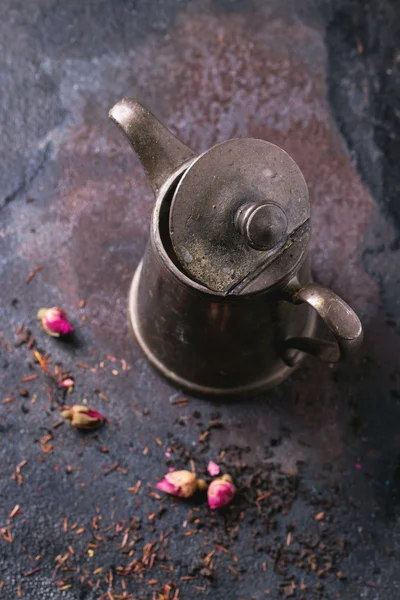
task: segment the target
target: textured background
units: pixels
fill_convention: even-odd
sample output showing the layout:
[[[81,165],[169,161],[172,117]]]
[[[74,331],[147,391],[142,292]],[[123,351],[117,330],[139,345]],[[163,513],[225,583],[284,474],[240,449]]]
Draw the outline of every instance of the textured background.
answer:
[[[193,399],[182,409],[170,402],[179,395],[152,371],[127,331],[126,300],[129,283],[147,240],[153,198],[139,162],[117,129],[107,118],[108,109],[125,94],[145,104],[196,152],[236,135],[264,138],[283,147],[296,159],[309,185],[313,218],[312,265],[316,280],[333,288],[355,308],[365,325],[365,343],[358,357],[334,367],[311,360],[288,382],[256,399],[217,407],[225,427],[212,432],[208,457],[216,457],[222,448],[231,444],[247,449],[247,460],[256,467],[265,462],[267,449],[285,470],[295,471],[302,460],[301,489],[324,493],[334,480],[342,489],[331,528],[349,539],[349,552],[340,565],[347,578],[344,583],[328,576],[320,593],[310,591],[303,597],[391,599],[399,598],[400,406],[400,247],[399,158],[400,10],[395,0],[322,1],[300,0],[203,0],[103,1],[3,0],[0,7],[0,122],[2,137],[0,148],[0,342],[0,399],[14,398],[0,407],[0,527],[7,527],[9,512],[19,503],[22,512],[10,520],[14,543],[0,539],[1,597],[17,598],[17,584],[24,599],[98,599],[107,587],[94,590],[74,576],[72,587],[61,593],[51,580],[57,558],[74,541],[76,568],[115,568],[119,548],[111,542],[88,557],[86,536],[63,535],[63,517],[86,528],[99,507],[107,523],[137,515],[146,520],[156,501],[145,492],[145,484],[163,475],[168,430],[190,449],[199,437],[193,413],[197,409],[206,423],[215,410],[213,403]],[[39,372],[26,346],[16,347],[15,329],[21,324],[32,331],[39,348],[72,372],[77,382],[69,403],[86,397],[90,405],[103,411],[113,421],[96,435],[82,436],[65,425],[53,430],[53,450],[45,455],[38,442],[59,418],[55,400],[50,402],[43,377],[27,384],[29,397],[19,395],[22,376]],[[278,598],[276,572],[261,570],[262,557],[249,542],[245,532],[235,541],[235,551],[244,569],[240,577],[233,577],[221,558],[216,583],[203,592],[192,587],[190,581],[179,583],[180,598],[245,599]],[[38,307],[62,305],[78,329],[75,343],[68,345],[43,336],[35,317]],[[180,504],[168,510],[174,559],[181,577],[198,551],[197,536],[181,537],[187,506]],[[293,507],[296,519],[306,531],[316,527],[313,507],[299,499]],[[129,583],[128,590],[139,598],[153,598],[145,579]],[[11,473],[25,459],[23,486],[18,486]],[[27,554],[40,555],[40,571],[29,577],[22,576],[36,566]],[[143,535],[148,542],[166,526],[161,521]],[[104,478],[102,464],[113,465],[118,460],[121,468]],[[140,479],[144,486],[137,496],[126,490]],[[44,267],[28,285],[24,279],[36,266]],[[93,390],[99,390],[111,400],[105,403]],[[84,310],[76,307],[80,298],[87,300]],[[66,465],[82,468],[68,475]],[[76,367],[76,362],[88,364],[93,370]]]

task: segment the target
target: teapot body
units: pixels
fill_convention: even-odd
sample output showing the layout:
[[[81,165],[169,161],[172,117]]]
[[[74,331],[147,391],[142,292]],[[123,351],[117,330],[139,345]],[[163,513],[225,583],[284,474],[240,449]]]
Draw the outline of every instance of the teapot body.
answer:
[[[359,348],[363,337],[362,326],[355,312],[333,291],[311,281],[308,252],[311,229],[310,209],[307,185],[297,164],[284,150],[264,140],[245,138],[227,140],[198,155],[177,138],[144,107],[131,98],[124,98],[111,109],[110,116],[122,130],[140,159],[156,198],[151,225],[150,239],[144,256],[134,276],[129,297],[129,319],[136,338],[147,357],[159,371],[177,385],[197,394],[224,396],[251,394],[276,385],[288,377],[307,353],[330,362],[338,361]],[[335,340],[329,341],[315,337],[316,315],[320,317]]]
[[[306,286],[311,280],[308,256],[304,256],[296,272],[288,273],[278,285],[256,293],[223,296],[211,292],[185,275],[178,267],[168,246],[168,235],[164,236],[160,225],[163,221],[161,212],[168,210],[168,188],[159,195],[153,214],[150,238],[142,260],[134,275],[129,296],[129,321],[134,334],[145,355],[161,373],[179,387],[199,395],[232,396],[255,393],[278,384],[289,376],[305,356],[303,352],[294,350],[289,363],[285,358],[284,344],[286,340],[301,337],[311,337],[315,334],[316,312],[307,304],[293,304],[288,298],[288,290],[294,281],[296,286]]]

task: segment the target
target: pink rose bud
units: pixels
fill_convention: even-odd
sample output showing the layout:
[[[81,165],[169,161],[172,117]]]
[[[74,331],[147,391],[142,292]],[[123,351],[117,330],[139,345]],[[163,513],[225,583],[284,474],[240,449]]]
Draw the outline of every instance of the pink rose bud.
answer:
[[[50,336],[57,337],[72,333],[74,330],[73,326],[68,322],[65,312],[61,309],[57,307],[51,308],[43,308],[39,310],[37,315],[43,328]]]
[[[224,475],[219,478],[212,481],[209,486],[208,491],[208,503],[211,509],[217,509],[227,505],[231,502],[236,492],[236,490],[231,477],[228,475]]]
[[[105,421],[105,417],[100,413],[85,406],[78,405],[74,405],[61,413],[61,416],[66,419],[71,421],[71,424],[78,429],[94,429],[102,425]]]
[[[220,474],[220,469],[219,465],[212,461],[210,461],[207,468],[209,474],[214,477]]]
[[[71,378],[66,378],[66,379],[60,382],[59,383],[60,386],[65,387],[70,387],[74,385],[74,380]]]
[[[161,481],[157,483],[157,489],[178,497],[187,498],[193,495],[197,489],[197,479],[195,474],[186,470],[181,470],[179,471],[173,471],[168,473]]]

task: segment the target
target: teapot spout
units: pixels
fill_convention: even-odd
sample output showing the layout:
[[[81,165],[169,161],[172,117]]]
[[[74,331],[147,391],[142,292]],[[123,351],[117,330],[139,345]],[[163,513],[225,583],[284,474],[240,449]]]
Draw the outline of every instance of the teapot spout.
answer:
[[[197,155],[176,137],[147,109],[131,98],[124,98],[109,111],[110,118],[122,129],[140,160],[151,185],[153,192],[157,196],[162,186],[177,169]]]

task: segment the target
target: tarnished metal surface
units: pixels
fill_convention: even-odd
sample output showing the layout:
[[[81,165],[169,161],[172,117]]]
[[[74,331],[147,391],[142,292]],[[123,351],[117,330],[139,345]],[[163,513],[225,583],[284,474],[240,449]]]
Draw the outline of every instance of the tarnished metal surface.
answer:
[[[212,147],[196,160],[184,174],[175,192],[170,211],[170,228],[172,245],[183,269],[194,279],[217,293],[229,294],[246,278],[252,278],[282,253],[289,239],[309,218],[308,190],[303,177],[294,161],[281,149],[263,140],[244,138],[230,140]],[[241,235],[234,223],[235,212],[248,201],[263,203],[267,198],[283,209],[288,221],[288,236],[278,240],[282,243],[274,248],[256,249],[250,245],[245,235]],[[292,246],[296,246],[296,240],[292,239]]]
[[[119,554],[111,544],[89,556],[86,536],[63,535],[63,517],[88,529],[98,506],[108,526],[114,509],[118,520],[138,516],[146,524],[154,503],[144,486],[164,474],[164,449],[153,442],[156,436],[167,446],[169,431],[190,449],[200,432],[191,413],[198,410],[206,423],[216,409],[213,403],[192,399],[185,409],[170,403],[176,393],[152,371],[133,342],[126,323],[126,301],[129,283],[147,240],[153,197],[140,165],[107,118],[108,108],[123,95],[131,95],[150,106],[196,153],[233,136],[264,138],[284,148],[298,163],[309,186],[314,227],[312,258],[315,280],[334,289],[361,314],[367,333],[362,352],[355,358],[332,368],[314,361],[280,388],[250,402],[217,406],[225,427],[211,432],[209,454],[214,457],[230,443],[249,450],[246,460],[253,465],[265,464],[267,447],[286,470],[295,471],[302,460],[302,485],[309,495],[328,493],[332,481],[341,487],[331,526],[338,537],[349,537],[349,554],[340,564],[348,581],[327,577],[322,598],[396,598],[399,594],[399,403],[398,227],[382,209],[395,208],[397,119],[394,100],[398,70],[394,39],[397,10],[394,3],[245,2],[151,2],[138,6],[125,3],[56,3],[40,0],[28,3],[6,1],[1,4],[2,59],[1,150],[1,301],[1,329],[13,353],[1,344],[1,400],[14,393],[29,370],[30,351],[14,347],[15,331],[21,322],[32,330],[41,349],[75,373],[74,400],[86,399],[113,420],[90,442],[65,425],[54,430],[53,452],[45,456],[37,442],[59,418],[48,398],[42,378],[29,384],[29,398],[17,395],[12,403],[0,404],[1,450],[1,528],[17,503],[23,514],[12,519],[13,544],[0,540],[4,598],[16,598],[16,584],[22,583],[22,598],[99,598],[95,591],[75,577],[73,586],[60,593],[51,580],[57,558],[73,543],[78,566],[91,570],[118,565]],[[252,598],[277,597],[277,573],[262,568],[262,557],[243,530],[232,550],[245,570],[238,579],[225,567],[219,569],[217,582],[204,593],[179,580],[182,598]],[[35,318],[37,308],[60,304],[80,327],[73,347],[43,337]],[[188,506],[181,503],[167,511],[180,578],[199,549],[198,536],[181,537]],[[304,530],[315,531],[314,510],[300,498],[289,516]],[[364,178],[374,192],[374,198],[362,181],[336,123],[341,125]],[[17,465],[26,459],[22,488],[11,477]],[[23,578],[33,567],[28,555],[41,555],[41,572]],[[129,475],[117,470],[104,477],[101,464],[113,465],[117,459]],[[145,582],[134,590],[139,598],[152,598]],[[137,497],[126,490],[140,479],[144,487]],[[127,361],[127,371],[107,358],[107,354]],[[44,268],[26,285],[27,275],[37,265]],[[369,72],[380,85],[368,92]],[[111,400],[104,404],[93,389],[99,390]],[[85,310],[75,308],[80,298],[86,299]],[[76,362],[88,364],[94,371],[77,367]],[[84,470],[65,472],[68,464]],[[377,45],[365,34],[373,30]],[[185,424],[176,430],[178,416]]]
[[[298,364],[306,356],[290,356],[288,350],[300,350],[334,363],[360,349],[363,336],[361,323],[352,309],[331,290],[311,282],[308,250],[302,242],[304,228],[310,229],[310,211],[307,186],[297,164],[281,149],[265,141],[248,138],[233,139],[214,146],[197,158],[147,110],[132,98],[124,98],[111,109],[110,116],[121,127],[137,154],[155,193],[156,203],[153,210],[149,241],[143,259],[135,272],[129,297],[129,319],[135,337],[148,359],[166,377],[189,393],[222,397],[254,394],[275,386],[293,373],[286,367]],[[316,310],[335,338],[336,343],[315,339],[316,320],[313,311],[295,308],[303,303]],[[259,241],[262,245],[271,235],[278,235],[271,256],[254,245],[253,235],[261,235]],[[245,279],[257,285],[257,293],[240,295]],[[248,200],[252,200],[256,212],[248,211]],[[266,197],[277,204],[264,204]],[[287,229],[290,239],[283,238]]]

